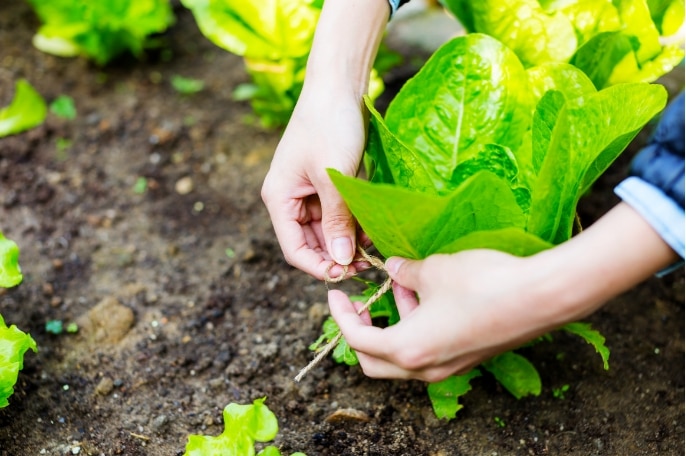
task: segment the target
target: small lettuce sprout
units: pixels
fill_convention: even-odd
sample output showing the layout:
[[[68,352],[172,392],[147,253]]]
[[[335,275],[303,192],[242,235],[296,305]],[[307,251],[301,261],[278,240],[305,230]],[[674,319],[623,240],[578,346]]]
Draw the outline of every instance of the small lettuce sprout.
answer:
[[[23,279],[22,273],[18,262],[19,254],[19,247],[12,241],[5,238],[0,231],[0,287],[5,288],[13,287],[19,284]]]
[[[62,333],[64,329],[63,326],[63,322],[60,320],[50,320],[46,322],[45,327],[45,331],[51,334],[53,334],[58,335]]]
[[[77,114],[73,98],[69,96],[65,95],[60,95],[50,104],[49,108],[50,112],[56,115],[57,117],[69,120],[75,119]]]
[[[23,368],[23,355],[29,348],[36,352],[37,348],[36,343],[29,335],[22,332],[14,325],[8,328],[0,314],[0,408],[6,407],[8,403],[8,398],[13,394],[19,371]],[[18,262],[19,250],[15,243],[7,239],[0,232],[0,287],[7,288],[18,285],[23,279]]]
[[[42,96],[24,79],[20,79],[15,86],[15,95],[10,105],[0,110],[0,138],[25,131],[39,125],[45,120],[47,113],[47,106]]]
[[[220,456],[224,455],[239,456],[255,456],[256,452],[254,446],[255,442],[267,442],[274,439],[278,432],[278,422],[276,416],[265,404],[266,397],[255,399],[251,405],[243,405],[232,403],[226,406],[223,412],[225,428],[223,433],[215,437],[210,436],[194,435],[189,436],[184,456]],[[256,454],[260,456],[282,456],[277,447],[269,445]],[[306,456],[302,453],[295,453],[291,456]]]
[[[6,407],[9,403],[8,398],[13,394],[19,371],[23,368],[23,358],[24,354],[29,348],[36,352],[37,350],[36,342],[32,339],[30,335],[23,332],[14,325],[7,327],[2,316],[0,314],[0,408]]]
[[[173,75],[170,81],[173,88],[179,93],[183,95],[189,95],[194,94],[203,90],[205,86],[205,82],[200,79],[188,78],[178,75]]]

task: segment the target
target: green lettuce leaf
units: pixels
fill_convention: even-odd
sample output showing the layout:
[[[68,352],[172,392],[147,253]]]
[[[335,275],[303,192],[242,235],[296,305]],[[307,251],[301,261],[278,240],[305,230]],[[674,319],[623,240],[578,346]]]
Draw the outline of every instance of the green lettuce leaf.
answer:
[[[234,54],[253,59],[277,61],[287,58],[297,58],[306,56],[309,52],[314,31],[322,7],[310,0],[209,0],[182,0],[182,5],[191,10],[202,33],[215,44]]]
[[[457,412],[464,407],[459,401],[460,397],[464,395],[471,390],[470,381],[474,378],[481,376],[481,372],[477,369],[473,369],[466,374],[460,375],[452,375],[439,382],[431,383],[427,386],[427,391],[433,407],[436,416],[440,419],[450,420],[455,418]]]
[[[14,325],[7,327],[1,314],[0,317],[0,408],[6,407],[9,403],[8,398],[13,394],[19,371],[23,368],[23,358],[26,351],[31,348],[35,353],[37,350],[36,342],[27,334],[21,331]]]
[[[4,237],[4,235],[0,232],[0,288],[9,288],[18,285],[23,279],[20,266],[18,261],[19,257],[19,248],[14,242]]]
[[[591,344],[602,358],[603,364],[605,370],[609,370],[609,361],[610,351],[605,345],[605,337],[601,335],[598,331],[592,329],[590,324],[581,322],[574,322],[563,326],[563,330],[576,335],[584,339],[587,343]]]
[[[525,66],[532,66],[541,62],[566,61],[572,56],[578,45],[574,27],[566,16],[558,12],[548,12],[543,9],[537,0],[510,0],[506,2],[499,0],[480,0],[476,1],[460,0],[444,0],[444,4],[453,11],[461,22],[469,24],[472,32],[484,33],[497,38],[515,52]],[[531,37],[536,37],[535,41]]]
[[[667,98],[666,90],[660,85],[634,83],[613,86],[587,97],[581,106],[566,104],[561,108],[550,137],[549,141],[541,140],[541,144],[547,144],[547,149],[533,155],[545,155],[532,190],[532,204],[526,230],[553,244],[557,244],[566,240],[571,236],[576,205],[580,198],[626,147],[644,125],[664,108]],[[636,108],[628,111],[625,106],[632,106]]]
[[[497,40],[483,34],[471,34],[451,40],[438,49],[417,74],[405,84],[390,104],[386,113],[385,121],[389,129],[403,144],[412,149],[422,162],[427,163],[426,171],[433,175],[434,187],[441,192],[447,192],[461,183],[450,181],[458,164],[477,155],[486,144],[496,144],[514,150],[520,147],[523,134],[530,126],[530,114],[534,104],[529,87],[528,76],[517,57]]]
[[[249,405],[243,405],[232,403],[225,407],[223,414],[225,429],[221,435],[214,437],[210,436],[194,435],[189,436],[184,456],[219,456],[223,455],[244,456],[255,456],[254,442],[266,442],[274,439],[278,432],[278,422],[276,416],[264,403],[267,398],[258,398]]]
[[[535,367],[523,356],[513,352],[507,352],[490,359],[481,365],[488,371],[514,396],[518,399],[528,395],[539,395],[541,391],[542,386],[540,377]]]
[[[345,176],[334,170],[329,170],[329,175],[363,229],[373,241],[380,253],[386,257],[398,255],[414,259],[421,259],[440,251],[460,237],[475,231],[496,230],[513,226],[523,226],[525,217],[508,183],[487,171],[482,171],[472,176],[449,195],[443,196],[418,192],[387,184],[376,184]]]
[[[443,0],[442,2],[470,32],[485,33],[501,41],[513,50],[527,67],[553,62],[570,62],[587,73],[598,89],[625,82],[652,82],[674,68],[683,58],[684,54],[682,46],[660,44],[660,32],[668,36],[675,33],[684,21],[684,2],[679,0],[518,0],[505,2],[497,0]]]
[[[19,79],[15,86],[15,95],[10,105],[0,110],[0,138],[25,131],[39,125],[45,120],[47,113],[47,106],[45,101],[41,95],[24,79]]]

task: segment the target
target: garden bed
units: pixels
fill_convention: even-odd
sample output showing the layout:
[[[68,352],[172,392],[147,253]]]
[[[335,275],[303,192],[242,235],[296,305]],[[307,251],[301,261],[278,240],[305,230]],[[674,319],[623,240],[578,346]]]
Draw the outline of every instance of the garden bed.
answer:
[[[102,69],[79,59],[63,59],[42,53],[30,45],[38,24],[27,2],[8,0],[0,17],[0,106],[9,104],[16,79],[26,77],[48,101],[64,94],[73,97],[79,114],[73,122],[49,116],[46,123],[28,132],[0,140],[0,230],[20,245],[24,283],[0,296],[0,314],[36,338],[40,352],[29,352],[9,407],[0,410],[0,455],[165,455],[182,454],[189,434],[220,434],[222,410],[229,402],[248,403],[261,396],[279,419],[280,431],[275,443],[286,454],[299,451],[314,455],[627,455],[680,454],[684,447],[684,271],[650,281],[619,297],[587,320],[607,338],[611,369],[606,372],[592,347],[574,337],[556,333],[555,343],[542,343],[528,349],[527,357],[540,369],[544,387],[540,396],[516,400],[485,375],[475,381],[455,421],[436,420],[422,382],[370,380],[353,368],[325,361],[298,384],[292,378],[312,358],[307,347],[318,335],[327,312],[326,285],[285,264],[258,192],[279,138],[279,131],[266,131],[250,120],[250,106],[230,100],[233,88],[247,79],[241,59],[214,46],[201,35],[189,11],[177,8],[177,22],[165,36],[171,53],[151,53],[144,62],[123,58]],[[580,203],[581,222],[587,226],[618,201],[611,188],[625,175],[629,158],[646,139],[644,132]],[[206,89],[194,95],[180,96],[169,83],[173,75],[202,79]],[[44,327],[48,320],[79,323],[78,334],[49,334]],[[662,80],[673,93],[683,86],[683,67]],[[148,184],[143,192],[135,190],[140,177]],[[563,399],[552,393],[569,384]],[[343,288],[358,291],[352,282]]]

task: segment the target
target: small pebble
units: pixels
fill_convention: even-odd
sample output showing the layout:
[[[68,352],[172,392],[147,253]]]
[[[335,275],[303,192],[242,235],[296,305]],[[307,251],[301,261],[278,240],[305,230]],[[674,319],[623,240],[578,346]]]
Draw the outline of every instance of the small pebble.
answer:
[[[178,180],[175,185],[175,189],[178,194],[183,195],[188,194],[193,191],[194,187],[193,181],[191,177],[186,176]]]
[[[370,420],[369,416],[364,412],[356,409],[348,408],[344,409],[339,409],[334,412],[328,416],[325,420],[328,423],[357,422],[369,422]]]

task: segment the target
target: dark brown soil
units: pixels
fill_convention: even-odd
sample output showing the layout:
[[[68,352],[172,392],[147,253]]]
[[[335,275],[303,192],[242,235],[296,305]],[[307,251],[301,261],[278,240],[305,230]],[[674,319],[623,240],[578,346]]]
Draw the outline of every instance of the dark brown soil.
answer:
[[[555,341],[527,349],[527,356],[539,367],[545,388],[540,396],[516,400],[486,376],[475,381],[456,420],[440,423],[434,416],[422,382],[369,380],[358,370],[326,361],[298,384],[291,379],[311,358],[306,346],[317,337],[326,311],[326,286],[284,263],[258,192],[280,134],[246,121],[252,112],[247,105],[231,101],[232,88],[247,80],[241,59],[213,46],[201,35],[188,11],[177,8],[178,22],[165,37],[172,56],[150,54],[144,62],[126,58],[100,69],[80,59],[61,59],[34,50],[30,40],[38,24],[25,1],[4,0],[0,17],[0,107],[10,103],[15,80],[25,76],[49,101],[64,93],[75,99],[79,117],[70,122],[51,115],[44,125],[22,134],[0,140],[0,230],[20,245],[25,282],[0,296],[0,312],[7,321],[33,334],[40,352],[29,353],[9,407],[0,410],[0,455],[182,455],[189,433],[220,434],[222,408],[230,402],[247,403],[262,395],[281,421],[276,443],[286,455],[299,450],[314,455],[676,455],[684,452],[684,277],[681,271],[661,279],[655,278],[613,301],[588,320],[607,337],[612,368],[606,372],[592,347],[571,336],[555,335]],[[582,222],[587,225],[618,201],[610,189],[625,175],[628,158],[645,139],[643,134],[581,204]],[[177,94],[168,81],[176,74],[205,80],[206,90],[190,97]],[[79,334],[47,334],[44,324],[51,319],[80,323]],[[348,407],[368,415],[369,421],[326,422],[331,412]],[[132,191],[137,178],[146,177],[150,188],[142,195]],[[175,185],[184,178],[192,180],[192,191],[179,195]],[[683,85],[683,74],[668,82],[673,92]],[[570,387],[563,400],[553,396],[553,388]],[[56,147],[63,138],[72,142],[65,150]]]

